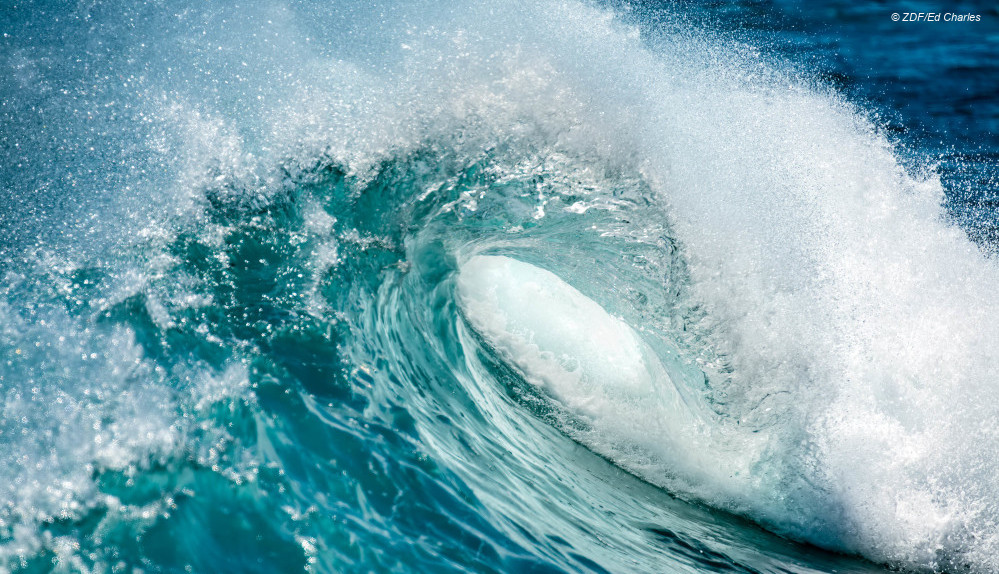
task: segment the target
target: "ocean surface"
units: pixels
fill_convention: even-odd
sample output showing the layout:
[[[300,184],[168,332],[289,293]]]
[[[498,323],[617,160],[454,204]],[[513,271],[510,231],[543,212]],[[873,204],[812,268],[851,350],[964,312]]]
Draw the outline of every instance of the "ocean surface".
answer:
[[[0,1],[0,572],[291,572],[742,573],[999,572],[999,10],[995,3],[745,0],[735,2],[271,0]],[[978,21],[906,21],[909,12],[973,14]]]

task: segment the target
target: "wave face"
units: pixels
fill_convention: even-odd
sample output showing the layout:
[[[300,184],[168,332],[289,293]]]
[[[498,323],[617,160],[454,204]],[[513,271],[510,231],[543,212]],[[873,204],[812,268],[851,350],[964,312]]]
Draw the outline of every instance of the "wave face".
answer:
[[[568,0],[533,3],[313,4],[102,6],[11,10],[14,47],[4,55],[6,187],[0,327],[0,570],[27,571],[578,571],[879,571],[875,563],[916,571],[999,571],[999,458],[995,454],[999,415],[999,265],[946,218],[939,176],[913,165],[869,117],[832,90],[745,46],[667,13],[668,27],[653,34],[609,8]]]

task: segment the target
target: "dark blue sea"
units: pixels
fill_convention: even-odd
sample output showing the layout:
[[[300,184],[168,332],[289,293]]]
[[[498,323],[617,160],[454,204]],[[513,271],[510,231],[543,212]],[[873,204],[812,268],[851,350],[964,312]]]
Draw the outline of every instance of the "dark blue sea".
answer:
[[[999,572],[999,7],[993,2],[739,0],[735,2],[373,0],[0,1],[0,572],[749,573]]]

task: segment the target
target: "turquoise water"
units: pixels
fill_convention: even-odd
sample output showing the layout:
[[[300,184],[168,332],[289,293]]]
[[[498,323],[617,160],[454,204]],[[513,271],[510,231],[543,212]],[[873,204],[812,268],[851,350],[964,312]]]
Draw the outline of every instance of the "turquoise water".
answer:
[[[802,54],[828,55],[824,39],[846,34],[820,26],[802,41],[779,20],[780,6],[677,8],[566,2],[468,4],[308,3],[16,6],[4,14],[4,207],[0,300],[0,572],[765,572],[996,571],[999,546],[996,438],[999,314],[995,296],[993,149],[987,105],[978,124],[887,118],[899,96],[874,81],[838,86]]]

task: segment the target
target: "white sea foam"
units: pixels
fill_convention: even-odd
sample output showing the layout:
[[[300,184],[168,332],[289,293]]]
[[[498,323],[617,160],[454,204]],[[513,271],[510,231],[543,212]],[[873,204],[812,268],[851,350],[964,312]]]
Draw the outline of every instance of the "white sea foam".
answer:
[[[939,180],[905,172],[890,144],[868,120],[834,94],[769,68],[751,53],[667,37],[655,53],[645,47],[632,29],[615,23],[605,11],[561,1],[517,15],[517,27],[503,14],[490,18],[488,29],[463,20],[464,34],[485,40],[445,58],[451,89],[466,96],[458,101],[489,126],[504,126],[513,117],[531,117],[559,133],[560,142],[641,168],[669,209],[690,268],[692,296],[707,313],[699,328],[734,370],[729,376],[711,372],[715,391],[727,397],[719,425],[741,420],[741,431],[767,437],[742,472],[709,484],[689,484],[688,491],[710,503],[742,512],[785,534],[915,568],[946,568],[947,560],[966,561],[985,571],[998,568],[999,532],[996,528],[999,458],[993,454],[999,409],[995,388],[999,373],[999,311],[993,287],[999,280],[997,265],[943,218]],[[668,483],[669,467],[642,472],[652,482]],[[622,418],[601,422],[602,429],[635,424]],[[640,466],[625,455],[608,451],[624,467]],[[507,44],[517,49],[477,54]],[[558,114],[547,114],[552,100],[558,101]],[[538,81],[521,84],[515,79],[531,75]]]
[[[937,567],[951,555],[981,571],[999,570],[999,461],[994,448],[999,430],[999,308],[995,293],[999,268],[943,218],[939,181],[906,173],[888,142],[868,120],[834,94],[776,70],[751,50],[693,32],[659,38],[654,50],[609,11],[571,0],[380,8],[382,17],[352,22],[341,14],[369,13],[347,3],[334,19],[319,9],[245,9],[246,34],[211,38],[221,49],[202,53],[183,46],[202,42],[195,30],[164,43],[172,71],[150,69],[141,106],[164,130],[161,153],[174,156],[191,136],[198,136],[171,173],[184,194],[215,160],[232,172],[254,152],[291,167],[322,154],[344,161],[356,176],[386,157],[434,140],[472,155],[500,143],[542,147],[552,141],[606,164],[639,169],[671,213],[671,223],[690,268],[690,295],[706,313],[696,329],[733,371],[721,374],[705,363],[715,393],[725,393],[724,411],[708,421],[726,432],[687,435],[719,441],[718,454],[752,434],[744,459],[717,462],[742,468],[698,484],[669,481],[675,469],[629,458],[618,429],[644,424],[663,433],[662,444],[676,444],[685,434],[671,430],[674,400],[660,412],[644,404],[643,420],[628,419],[633,410],[591,409],[592,447],[650,480],[739,512],[793,536],[911,567]],[[618,365],[654,362],[632,330],[570,296],[613,336]],[[129,457],[101,447],[72,460],[135,459],[172,447],[167,420]],[[556,350],[589,362],[590,342],[572,339],[549,343]],[[508,359],[530,373],[529,354],[513,336]],[[574,401],[560,376],[544,377],[554,395]],[[631,393],[654,384],[636,367],[635,386],[614,385]],[[83,476],[70,499],[86,499],[89,479]],[[100,417],[100,410],[76,415],[81,429]],[[536,332],[542,323],[559,324],[550,315],[529,316]],[[590,385],[584,393],[595,398],[618,392]],[[594,374],[618,369],[597,361],[585,368]],[[5,397],[10,412],[22,414],[22,399]],[[654,453],[657,436],[647,436],[640,445]],[[125,413],[121,420],[150,421],[155,417]],[[110,391],[118,389],[127,376],[113,375]],[[58,515],[58,502],[51,502],[46,516]],[[160,188],[144,192],[162,198]]]

